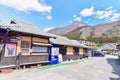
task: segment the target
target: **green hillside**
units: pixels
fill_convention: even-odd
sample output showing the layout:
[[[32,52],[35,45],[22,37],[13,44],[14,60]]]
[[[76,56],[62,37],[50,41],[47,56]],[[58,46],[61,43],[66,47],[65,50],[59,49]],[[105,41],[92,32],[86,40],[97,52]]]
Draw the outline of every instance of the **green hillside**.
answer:
[[[80,30],[81,29],[87,26],[82,26],[84,27],[80,27],[70,32],[65,35],[63,35],[70,39],[72,39],[79,40],[81,37],[81,33],[79,32]]]

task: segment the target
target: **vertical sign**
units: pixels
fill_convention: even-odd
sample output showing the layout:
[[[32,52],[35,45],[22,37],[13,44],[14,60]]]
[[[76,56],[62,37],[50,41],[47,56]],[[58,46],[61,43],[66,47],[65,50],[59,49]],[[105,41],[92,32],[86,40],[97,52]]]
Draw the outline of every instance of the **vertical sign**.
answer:
[[[4,56],[6,57],[15,56],[16,48],[16,44],[6,44],[5,47],[5,52]]]

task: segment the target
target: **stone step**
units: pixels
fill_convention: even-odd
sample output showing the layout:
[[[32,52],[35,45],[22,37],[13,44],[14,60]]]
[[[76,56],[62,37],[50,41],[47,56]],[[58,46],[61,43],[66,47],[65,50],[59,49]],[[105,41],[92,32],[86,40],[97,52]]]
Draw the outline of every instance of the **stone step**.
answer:
[[[12,73],[14,70],[12,69],[1,69],[1,73],[4,74]]]

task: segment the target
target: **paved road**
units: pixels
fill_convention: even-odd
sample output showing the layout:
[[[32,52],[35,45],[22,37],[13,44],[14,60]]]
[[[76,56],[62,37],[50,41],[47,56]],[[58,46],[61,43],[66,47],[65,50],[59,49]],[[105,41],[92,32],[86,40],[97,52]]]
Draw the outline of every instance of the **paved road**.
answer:
[[[107,56],[103,58],[101,57],[97,57],[86,59],[81,62],[74,64],[67,65],[53,68],[47,70],[33,69],[32,70],[28,69],[23,70],[15,71],[11,74],[0,74],[0,80],[120,80],[120,65],[115,62],[116,57],[115,56],[107,55]]]

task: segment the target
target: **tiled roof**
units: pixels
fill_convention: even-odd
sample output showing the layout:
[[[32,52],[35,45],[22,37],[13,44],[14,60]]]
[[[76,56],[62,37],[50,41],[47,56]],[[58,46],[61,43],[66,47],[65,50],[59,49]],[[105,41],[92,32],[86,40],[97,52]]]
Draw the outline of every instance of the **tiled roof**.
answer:
[[[12,31],[16,31],[21,32],[34,34],[44,36],[51,37],[53,36],[51,36],[47,33],[43,31],[31,24],[26,23],[21,21],[16,20],[12,20],[10,24],[4,24],[0,23],[0,28],[5,28],[3,29],[10,28],[11,30]]]
[[[65,37],[60,36],[56,35],[57,36],[53,35],[57,38],[50,38],[50,43],[60,45],[72,46],[76,47],[80,47],[89,48],[83,44],[80,43],[75,40],[71,40]]]
[[[101,47],[102,50],[115,50],[116,48],[116,44],[112,43],[109,43]]]
[[[27,33],[39,35],[43,36],[52,37],[51,39],[50,37],[50,43],[55,44],[62,45],[71,46],[78,47],[82,47],[89,48],[83,44],[80,43],[74,40],[71,40],[65,37],[61,36],[48,33],[45,32],[36,27],[31,24],[26,23],[21,21],[16,20],[12,20],[11,23],[12,24],[4,24],[0,23],[0,28],[7,29],[5,28],[9,28],[12,30],[10,31],[15,31]]]

